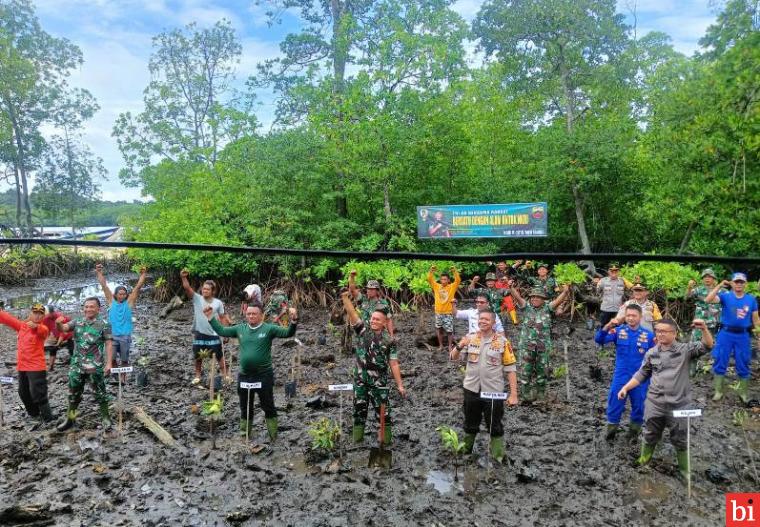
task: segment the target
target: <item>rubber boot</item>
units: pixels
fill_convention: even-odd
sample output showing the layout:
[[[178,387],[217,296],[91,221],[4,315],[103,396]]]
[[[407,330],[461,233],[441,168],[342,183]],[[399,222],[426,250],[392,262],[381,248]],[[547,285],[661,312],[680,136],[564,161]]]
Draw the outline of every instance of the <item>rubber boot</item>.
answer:
[[[240,433],[241,437],[244,437],[249,436],[250,438],[251,427],[251,423],[249,420],[245,419],[240,419]]]
[[[640,457],[637,460],[637,464],[640,466],[646,465],[651,459],[653,455],[656,445],[648,445],[647,443],[643,443],[642,445]]]
[[[271,442],[273,442],[276,440],[278,431],[278,420],[276,416],[271,418],[267,418],[265,419],[268,432]]]
[[[43,423],[47,423],[54,420],[51,409],[48,402],[39,405],[40,417]]]
[[[385,426],[383,442],[385,446],[390,445],[392,438],[392,430],[391,425],[386,424]]]
[[[746,405],[749,401],[749,379],[739,379],[739,387],[737,393],[742,402]]]
[[[685,481],[688,476],[689,462],[687,452],[686,450],[676,450],[676,455],[678,467],[679,472]]]
[[[724,394],[724,389],[725,377],[722,375],[714,375],[714,394],[712,398],[713,401],[719,401],[723,398]]]
[[[504,460],[504,443],[502,437],[491,437],[489,447],[490,453],[493,459],[500,463]]]
[[[619,426],[618,424],[614,424],[608,423],[606,433],[604,438],[608,441],[613,441],[615,438],[619,430]]]
[[[359,443],[363,441],[365,429],[365,427],[361,425],[354,425],[353,427],[352,434],[353,440],[355,443]]]
[[[111,420],[110,415],[108,403],[102,403],[100,406],[101,423],[104,430],[109,430],[112,428],[113,424]]]
[[[634,423],[630,423],[627,433],[627,438],[630,439],[634,439],[638,438],[639,434],[640,434],[642,429],[642,425]]]
[[[63,432],[71,428],[75,424],[76,418],[76,409],[69,408],[66,415],[66,418],[59,423],[56,428],[59,432]]]
[[[464,453],[467,454],[471,454],[473,450],[474,444],[476,438],[476,434],[466,433],[464,437],[464,446],[465,444]]]

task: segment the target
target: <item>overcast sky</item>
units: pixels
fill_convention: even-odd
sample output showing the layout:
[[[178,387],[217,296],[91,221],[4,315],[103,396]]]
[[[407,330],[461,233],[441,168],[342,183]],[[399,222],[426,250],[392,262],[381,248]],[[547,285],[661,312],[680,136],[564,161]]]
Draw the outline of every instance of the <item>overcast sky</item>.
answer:
[[[37,13],[44,29],[54,35],[68,38],[83,50],[85,64],[72,76],[71,83],[90,90],[102,108],[86,126],[85,137],[96,154],[102,157],[109,172],[109,180],[102,183],[104,200],[139,199],[139,190],[123,188],[118,181],[118,172],[123,162],[111,132],[117,114],[126,111],[139,112],[142,107],[142,92],[149,80],[147,64],[151,49],[151,38],[159,32],[194,22],[207,27],[222,18],[230,19],[243,45],[243,55],[237,76],[243,80],[255,71],[256,62],[277,56],[279,43],[287,33],[298,28],[298,20],[286,15],[282,24],[269,28],[266,23],[265,8],[257,6],[253,0],[36,0]],[[642,36],[652,30],[662,31],[671,36],[675,49],[690,55],[698,48],[697,42],[715,18],[715,0],[618,0],[619,11],[632,23],[631,8],[635,3],[638,17],[638,35]],[[458,0],[453,7],[468,21],[472,20],[483,2],[479,0]],[[272,97],[263,96],[256,115],[265,126],[271,123],[273,108]]]

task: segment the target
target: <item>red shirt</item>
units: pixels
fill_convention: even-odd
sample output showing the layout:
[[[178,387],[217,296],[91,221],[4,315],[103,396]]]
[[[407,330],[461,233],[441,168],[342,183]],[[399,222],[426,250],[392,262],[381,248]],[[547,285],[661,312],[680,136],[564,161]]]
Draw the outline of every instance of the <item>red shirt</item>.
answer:
[[[49,333],[48,327],[41,323],[34,329],[30,328],[26,323],[21,321],[4,311],[0,311],[0,324],[4,324],[18,333],[17,342],[17,371],[47,371],[44,350],[44,343]]]
[[[71,318],[66,316],[63,313],[56,312],[46,315],[43,319],[43,323],[48,329],[50,334],[52,334],[56,339],[61,338],[62,341],[66,341],[73,337],[73,332],[62,333],[57,329],[56,322],[57,318],[63,317],[63,324],[67,323],[71,321]]]

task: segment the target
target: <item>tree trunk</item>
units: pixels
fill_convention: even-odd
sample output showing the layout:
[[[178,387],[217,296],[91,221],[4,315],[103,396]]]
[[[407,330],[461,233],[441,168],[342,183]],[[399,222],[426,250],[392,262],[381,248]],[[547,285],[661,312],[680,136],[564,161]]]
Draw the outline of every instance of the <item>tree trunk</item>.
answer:
[[[689,225],[683,238],[679,248],[678,254],[683,254],[688,246],[689,243],[696,225],[696,221],[692,221]]]
[[[341,105],[345,86],[344,85],[345,71],[348,55],[349,42],[345,35],[343,23],[346,8],[345,3],[338,0],[331,0],[330,4],[333,26],[332,46],[333,52],[333,74],[334,78],[333,91],[337,105]],[[337,194],[336,199],[336,212],[339,218],[346,218],[348,214],[347,199],[345,193],[345,172],[341,169],[336,167],[336,175],[335,190]],[[336,116],[339,132],[338,142],[340,147],[344,142],[342,135],[342,128],[341,124],[343,119],[342,113],[340,110]]]
[[[17,220],[18,226],[22,234],[26,235],[31,233],[32,229],[32,217],[29,196],[28,180],[25,165],[25,147],[23,137],[23,133],[19,125],[18,120],[13,107],[11,104],[7,104],[8,115],[11,123],[12,131],[16,148],[15,163],[15,171],[17,190]]]
[[[390,222],[392,215],[389,193],[389,183],[386,181],[383,188],[384,210],[386,222]]]

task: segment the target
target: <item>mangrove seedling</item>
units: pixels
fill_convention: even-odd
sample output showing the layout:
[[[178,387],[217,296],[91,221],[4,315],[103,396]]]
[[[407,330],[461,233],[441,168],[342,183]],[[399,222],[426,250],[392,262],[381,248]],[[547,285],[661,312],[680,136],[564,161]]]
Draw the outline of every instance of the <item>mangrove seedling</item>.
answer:
[[[553,378],[556,379],[560,379],[564,377],[568,374],[568,367],[566,363],[563,363],[563,364],[556,368],[553,372]]]
[[[312,423],[311,424],[308,433],[312,439],[312,449],[319,450],[325,453],[330,453],[335,450],[342,431],[336,422],[324,417]]]
[[[741,427],[748,454],[750,458],[755,479],[755,483],[759,482],[758,475],[751,446],[747,435],[746,426],[750,418],[748,412],[742,409],[733,412],[733,425]]]
[[[458,469],[459,459],[466,449],[466,444],[462,441],[460,441],[457,433],[453,428],[446,426],[440,426],[435,429],[439,432],[443,444],[444,450],[450,454],[454,460],[455,472],[454,480],[458,482]]]

